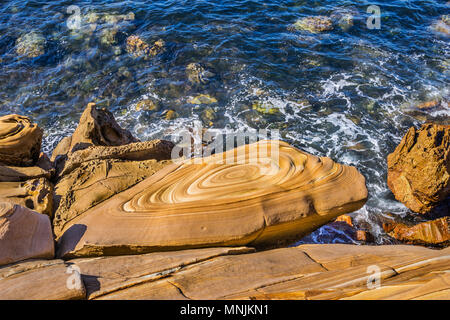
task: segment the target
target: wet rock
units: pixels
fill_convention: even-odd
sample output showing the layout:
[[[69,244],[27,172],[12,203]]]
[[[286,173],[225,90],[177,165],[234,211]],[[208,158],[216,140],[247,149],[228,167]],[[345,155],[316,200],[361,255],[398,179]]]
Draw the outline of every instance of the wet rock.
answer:
[[[4,265],[31,258],[40,258],[49,259],[54,257],[54,245],[50,221],[48,216],[32,211],[24,207],[5,202],[0,202],[0,265]]]
[[[173,110],[168,110],[165,114],[164,119],[167,120],[173,120],[179,117],[178,113]]]
[[[279,108],[275,106],[271,103],[267,101],[254,101],[251,108],[259,113],[266,115],[278,115],[281,113],[280,112]]]
[[[401,223],[396,223],[392,222],[383,224],[383,228],[389,236],[409,244],[428,245],[448,245],[450,242],[450,217],[445,217],[431,221],[423,222],[412,226]]]
[[[27,117],[13,114],[0,117],[0,163],[16,166],[30,166],[36,163],[39,157],[42,139],[43,131]]]
[[[338,222],[343,222],[353,227],[353,221],[352,217],[351,217],[348,215],[342,215],[338,217],[337,217],[335,221]]]
[[[413,211],[419,213],[428,213],[450,194],[450,126],[426,123],[418,131],[412,126],[392,154],[387,157],[388,167],[388,186],[394,194],[396,199],[400,201]]]
[[[331,18],[326,16],[312,16],[308,17],[305,17],[296,21],[290,29],[301,31],[308,31],[312,33],[318,33],[326,31],[329,31],[333,29],[333,23]]]
[[[155,56],[165,51],[165,42],[161,39],[157,40],[151,48],[144,40],[142,40],[139,36],[134,35],[127,37],[126,51],[134,57],[144,57],[144,59],[150,58]]]
[[[217,103],[217,99],[207,94],[201,94],[187,100],[188,103],[191,104],[210,104]]]
[[[106,46],[111,46],[117,43],[117,37],[118,29],[116,28],[105,28],[105,29],[101,31],[100,38],[100,43]]]
[[[44,36],[42,34],[35,32],[29,32],[31,33],[26,33],[19,37],[16,41],[16,53],[21,56],[29,58],[34,58],[43,55],[45,52],[45,45],[46,41]]]
[[[136,104],[136,111],[144,110],[149,111],[159,111],[160,107],[157,101],[155,101],[152,99],[143,99]]]
[[[48,216],[51,218],[53,214],[53,185],[44,177],[20,182],[0,182],[0,202],[11,202],[9,203],[17,204]]]
[[[109,255],[200,247],[227,246],[239,246],[251,243],[260,246],[297,239],[342,214],[359,209],[367,200],[367,191],[364,178],[355,168],[334,163],[330,158],[320,158],[310,155],[281,142],[260,141],[256,144],[243,146],[223,154],[219,153],[202,159],[204,163],[196,164],[193,159],[171,164],[134,186],[90,209],[81,216],[65,226],[59,239],[59,256],[65,257],[76,256]],[[272,165],[273,160],[269,155],[279,153],[279,165]],[[240,156],[237,162],[224,163],[224,159],[233,159],[236,154]],[[251,157],[246,164],[240,163],[242,157]]]
[[[83,162],[77,167],[62,177],[55,186],[55,198],[57,207],[54,220],[53,219],[54,232],[57,238],[60,236],[62,230],[66,224],[75,219],[89,209],[114,195],[127,189],[153,174],[172,162],[168,161],[147,160],[135,161],[129,161],[117,159],[113,159],[111,154],[111,158],[90,160]],[[132,157],[131,153],[122,156],[124,157]]]
[[[186,68],[186,73],[189,81],[194,84],[205,84],[209,82],[212,77],[214,77],[214,73],[211,72],[205,69],[201,64],[197,63],[190,63]]]
[[[217,117],[215,112],[214,109],[210,108],[205,108],[207,109],[203,110],[200,117],[204,124],[208,126],[212,126]]]
[[[439,20],[432,25],[432,29],[436,31],[437,32],[447,35],[450,35],[450,15],[442,15],[440,20]]]

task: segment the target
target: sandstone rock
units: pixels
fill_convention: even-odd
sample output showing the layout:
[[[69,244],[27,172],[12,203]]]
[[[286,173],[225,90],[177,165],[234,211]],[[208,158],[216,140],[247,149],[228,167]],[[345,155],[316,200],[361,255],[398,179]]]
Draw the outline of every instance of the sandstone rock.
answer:
[[[28,117],[13,114],[0,117],[0,163],[16,166],[32,166],[38,159],[40,151],[43,132],[37,125],[32,123]]]
[[[168,161],[147,160],[141,161],[125,161],[114,159],[102,159],[83,162],[75,169],[63,176],[61,180],[55,186],[55,203],[56,210],[53,222],[55,237],[59,237],[64,226],[72,220],[87,210],[114,195],[125,190],[153,174],[172,162]],[[75,153],[82,152],[87,150],[83,150]]]
[[[151,141],[132,143],[121,146],[108,147],[100,146],[94,146],[86,148],[87,149],[77,151],[71,154],[67,161],[57,166],[58,176],[67,175],[76,168],[78,168],[82,163],[94,160],[99,160],[114,159],[134,161],[140,161],[152,159],[161,160],[167,160],[171,158],[171,152],[174,145],[172,142],[163,140],[151,140]]]
[[[69,262],[79,267],[87,285],[89,298],[100,299],[346,299],[350,298],[379,299],[394,297],[407,299],[448,298],[450,287],[447,274],[450,263],[450,250],[432,250],[420,247],[406,246],[375,246],[337,245],[310,245],[270,250],[254,253],[245,248],[236,248],[237,252],[227,252],[225,248],[213,248],[130,256],[76,259]],[[381,286],[378,290],[367,286],[372,283],[375,270]]]
[[[61,260],[33,260],[12,265],[0,268],[0,300],[60,300],[85,299],[85,289],[79,273]]]
[[[384,230],[392,237],[401,241],[411,244],[440,245],[444,245],[450,242],[450,217],[444,217],[442,218],[417,224],[413,226],[409,226],[401,223],[387,223],[383,224]]]
[[[50,221],[48,217],[20,206],[9,203],[0,202],[0,265],[4,265],[31,258],[47,258],[49,259],[54,257],[54,244],[52,234]]]
[[[89,103],[81,116],[80,121],[75,131],[71,137],[63,139],[56,148],[52,156],[53,162],[59,156],[74,152],[78,150],[82,150],[90,146],[117,146],[139,141],[134,138],[130,132],[121,128],[115,120],[113,115],[105,109],[100,110],[96,108],[94,103]]]
[[[82,258],[68,261],[69,263],[78,267],[87,291],[87,298],[92,299],[107,295],[116,291],[151,281],[155,281],[168,275],[191,265],[204,262],[220,256],[253,252],[254,250],[250,248],[240,247],[242,248],[208,248],[202,249],[152,253],[141,255],[136,255],[109,257],[103,257],[96,259],[90,259]],[[127,298],[136,299],[136,296],[132,294]]]
[[[99,255],[110,255],[161,250],[219,246],[238,246],[250,244],[264,245],[296,239],[343,214],[359,209],[366,202],[367,192],[364,178],[355,168],[338,164],[327,158],[317,158],[279,141],[261,141],[254,144],[239,147],[223,154],[217,154],[201,159],[191,159],[169,165],[133,187],[88,210],[66,225],[59,241],[59,257]]]
[[[352,227],[353,227],[353,223],[352,218],[348,215],[342,215],[338,217],[337,217],[335,221],[338,222],[343,222],[347,224]]]
[[[24,181],[32,179],[44,178],[49,179],[51,178],[51,173],[37,166],[29,167],[20,167],[8,166],[0,165],[0,182],[11,182]]]
[[[419,131],[411,127],[393,153],[390,154],[387,159],[388,165],[388,185],[397,199],[403,203],[414,212],[422,213],[426,213],[433,209],[439,202],[447,198],[450,193],[450,126],[446,125],[436,125],[428,123],[423,125]]]
[[[53,185],[45,178],[40,178],[36,179],[28,180],[21,182],[0,182],[0,202],[8,202],[20,205],[52,218],[53,214]]]
[[[42,34],[35,32],[29,32],[31,33],[26,33],[19,37],[16,41],[16,51],[18,55],[23,56],[29,58],[34,58],[43,55],[45,52],[45,45],[46,41],[44,36]]]

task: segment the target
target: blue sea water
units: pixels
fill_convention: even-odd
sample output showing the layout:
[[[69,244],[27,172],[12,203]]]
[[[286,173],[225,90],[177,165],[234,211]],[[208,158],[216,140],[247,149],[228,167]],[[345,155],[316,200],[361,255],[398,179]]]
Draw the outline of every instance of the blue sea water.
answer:
[[[365,207],[354,214],[356,225],[375,234],[378,244],[391,241],[382,233],[381,221],[391,215],[400,216],[407,214],[406,208],[394,199],[386,184],[386,158],[409,128],[429,120],[449,124],[450,110],[449,106],[450,42],[443,16],[450,14],[450,2],[429,0],[319,1],[282,0],[278,1],[185,0],[151,1],[4,1],[0,3],[0,115],[15,113],[31,116],[45,131],[43,148],[49,155],[60,139],[72,133],[86,104],[93,101],[113,112],[120,125],[130,130],[140,139],[167,138],[199,119],[206,126],[233,132],[250,129],[279,129],[282,139],[312,154],[330,157],[336,161],[355,166],[366,176],[370,197]],[[131,35],[137,35],[150,45],[162,38],[165,43],[165,51],[151,59],[136,58],[126,50],[126,38]],[[327,16],[333,20],[334,29],[318,33],[292,28],[296,21],[309,16]],[[349,242],[353,241],[341,230],[326,225],[307,239],[311,242]],[[185,69],[191,63],[200,63],[208,74],[204,83],[191,83]],[[373,13],[366,10],[375,4],[380,10],[380,29],[370,29],[367,23]],[[26,57],[19,51],[24,37],[40,52],[37,57]],[[215,97],[216,103],[195,105],[188,102],[200,93]],[[144,99],[153,99],[161,108],[151,111],[137,108],[137,104]],[[423,110],[417,106],[428,101],[439,101],[434,108]],[[171,120],[165,119],[169,110],[175,111],[178,117]],[[277,112],[260,112],[255,106],[264,106]],[[214,116],[204,120],[205,110]]]

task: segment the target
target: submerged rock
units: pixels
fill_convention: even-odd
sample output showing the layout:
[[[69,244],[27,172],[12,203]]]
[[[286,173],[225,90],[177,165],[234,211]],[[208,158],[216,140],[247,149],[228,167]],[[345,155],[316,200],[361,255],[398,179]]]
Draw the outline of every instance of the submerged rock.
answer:
[[[333,23],[331,18],[326,16],[311,16],[309,17],[305,17],[296,21],[290,28],[295,30],[302,31],[308,31],[312,33],[321,33],[319,32],[329,31],[333,29]]]
[[[440,20],[439,20],[432,25],[433,30],[446,35],[450,35],[450,15],[442,15]]]
[[[31,32],[21,35],[16,41],[16,51],[18,55],[30,58],[34,58],[43,55],[45,52],[45,45],[46,41],[44,36],[42,34],[35,32]]]
[[[30,166],[36,163],[39,157],[42,139],[43,131],[27,117],[14,114],[0,117],[0,163],[16,166]]]
[[[205,84],[209,82],[212,77],[214,77],[214,73],[211,72],[205,69],[201,64],[197,63],[190,63],[186,68],[186,73],[189,81],[194,84]]]
[[[219,102],[217,100],[217,99],[207,94],[201,94],[187,100],[188,103],[191,104],[211,104]]]
[[[0,265],[8,264],[27,259],[36,258],[41,258],[48,259],[54,257],[54,245],[50,221],[48,216],[35,212],[20,206],[5,202],[0,202]]]
[[[413,211],[419,213],[427,213],[450,195],[450,125],[438,125],[426,123],[418,131],[412,126],[392,154],[387,157],[388,167],[388,186],[394,194],[396,199],[400,201]]]
[[[252,105],[252,109],[262,114],[269,115],[275,115],[280,114],[280,112],[279,108],[275,106],[271,103],[266,101],[254,101]]]
[[[136,104],[136,111],[144,110],[149,111],[159,111],[160,107],[157,101],[156,101],[152,99],[143,99]]]
[[[59,257],[109,255],[202,247],[211,247],[220,245],[237,246],[250,243],[261,246],[281,241],[291,241],[334,219],[341,214],[359,209],[367,200],[367,191],[364,178],[355,168],[334,163],[330,158],[320,158],[310,155],[281,142],[260,141],[256,144],[243,146],[225,153],[203,158],[203,163],[197,165],[193,159],[167,166],[133,187],[95,206],[65,226],[59,239]],[[240,157],[229,163],[223,163],[224,156],[229,162],[236,154]],[[279,153],[279,165],[272,165],[276,158]],[[248,156],[248,163],[242,161]]]
[[[165,51],[165,44],[164,40],[160,39],[156,41],[152,47],[151,47],[143,40],[138,36],[133,35],[127,38],[127,43],[126,48],[127,52],[131,54],[134,57],[144,57],[144,59],[150,58],[155,56]]]

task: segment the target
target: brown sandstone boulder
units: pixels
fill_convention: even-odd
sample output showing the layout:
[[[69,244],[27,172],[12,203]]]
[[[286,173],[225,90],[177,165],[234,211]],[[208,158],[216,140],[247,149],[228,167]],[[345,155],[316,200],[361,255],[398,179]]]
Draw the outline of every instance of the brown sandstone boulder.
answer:
[[[4,265],[31,258],[45,258],[49,259],[54,257],[54,245],[50,221],[48,216],[35,212],[23,207],[9,203],[0,202],[0,265]]]
[[[392,237],[401,241],[411,244],[434,245],[444,245],[450,243],[450,217],[444,217],[442,218],[417,224],[413,226],[409,226],[401,223],[384,223],[383,226],[384,230]]]
[[[28,117],[13,114],[0,117],[0,164],[3,164],[17,166],[31,166],[38,160],[40,151],[43,132],[37,125],[32,123]]]
[[[22,262],[0,268],[0,300],[63,300],[84,299],[86,295],[84,286],[77,268],[75,269],[61,260],[32,260],[30,261]]]
[[[118,125],[111,112],[110,112],[105,109],[97,109],[94,103],[89,103],[81,116],[80,121],[75,131],[71,137],[64,138],[56,147],[52,155],[52,161],[57,160],[57,157],[66,155],[76,151],[84,149],[90,146],[117,146],[139,141],[134,138],[130,132],[122,128]]]
[[[297,239],[342,214],[359,209],[367,200],[367,191],[364,177],[353,167],[338,164],[327,158],[318,158],[294,148],[283,142],[260,141],[254,144],[239,147],[224,154],[217,154],[203,159],[203,163],[197,163],[195,159],[169,165],[133,187],[86,211],[65,225],[59,240],[59,256],[66,257],[75,256],[110,255],[215,246],[240,246],[250,244],[264,245]],[[233,158],[232,164],[223,162],[224,157]],[[279,160],[268,155],[279,153]],[[262,152],[265,148],[270,151],[266,154]]]
[[[0,201],[14,203],[46,215],[51,218],[53,215],[53,185],[45,178],[39,178],[37,179],[28,180],[21,182],[0,182]]]
[[[418,131],[412,126],[392,154],[387,157],[388,167],[388,185],[395,197],[413,211],[419,213],[426,213],[433,209],[439,202],[447,198],[450,193],[450,125],[438,125],[426,123]]]
[[[44,178],[49,179],[51,178],[51,172],[43,169],[37,166],[29,167],[20,167],[8,166],[0,165],[0,182],[13,182],[24,181],[32,179]]]
[[[78,167],[62,177],[55,186],[55,204],[56,210],[53,222],[55,236],[60,237],[61,231],[65,225],[89,209],[116,194],[125,190],[153,174],[172,162],[168,161],[147,160],[141,161],[126,161],[115,159],[102,159],[100,160],[92,160],[80,163]]]

